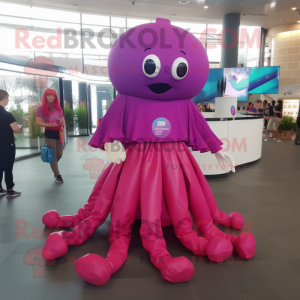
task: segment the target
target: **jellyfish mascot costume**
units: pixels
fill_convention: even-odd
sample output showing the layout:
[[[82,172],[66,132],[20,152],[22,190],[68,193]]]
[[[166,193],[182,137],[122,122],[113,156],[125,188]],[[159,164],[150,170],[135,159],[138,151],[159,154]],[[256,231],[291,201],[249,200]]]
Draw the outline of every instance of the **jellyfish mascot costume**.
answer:
[[[60,216],[56,210],[48,211],[43,217],[43,223],[50,228],[55,227],[73,228],[73,231],[61,231],[50,234],[45,243],[42,254],[47,261],[66,255],[69,246],[79,245],[85,242],[107,218],[111,214],[109,238],[111,244],[106,258],[90,253],[76,260],[75,269],[85,282],[95,285],[104,285],[110,278],[126,261],[131,237],[131,226],[136,218],[141,218],[140,234],[143,246],[149,253],[151,261],[160,272],[164,280],[174,283],[188,281],[194,274],[193,264],[185,257],[172,257],[167,249],[162,230],[163,226],[172,225],[178,238],[194,255],[207,256],[211,261],[220,262],[230,257],[234,249],[241,258],[248,259],[254,256],[255,248],[254,235],[244,232],[237,236],[223,233],[215,224],[241,229],[245,223],[241,214],[237,212],[228,214],[219,210],[209,185],[192,155],[190,150],[203,152],[212,151],[220,165],[227,167],[235,164],[230,155],[221,151],[222,143],[214,134],[191,99],[201,91],[207,81],[209,65],[206,52],[199,40],[189,32],[171,25],[169,20],[158,18],[155,23],[141,25],[128,30],[115,41],[108,58],[108,71],[110,80],[118,93],[89,143],[93,147],[105,150],[108,162],[98,179],[87,203],[73,216]],[[194,224],[202,236],[198,236],[193,228]]]

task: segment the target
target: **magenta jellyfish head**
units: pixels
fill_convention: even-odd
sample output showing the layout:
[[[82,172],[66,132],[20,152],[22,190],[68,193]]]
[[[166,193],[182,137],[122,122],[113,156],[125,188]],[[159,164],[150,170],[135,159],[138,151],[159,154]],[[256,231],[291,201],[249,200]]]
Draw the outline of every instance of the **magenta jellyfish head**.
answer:
[[[111,50],[108,59],[108,71],[109,77],[114,87],[119,93],[147,99],[164,100],[189,99],[195,96],[201,91],[205,84],[208,76],[209,68],[209,64],[206,52],[199,40],[192,34],[180,28],[171,25],[169,20],[157,18],[156,23],[145,24],[133,28],[127,31],[121,36],[117,40]]]

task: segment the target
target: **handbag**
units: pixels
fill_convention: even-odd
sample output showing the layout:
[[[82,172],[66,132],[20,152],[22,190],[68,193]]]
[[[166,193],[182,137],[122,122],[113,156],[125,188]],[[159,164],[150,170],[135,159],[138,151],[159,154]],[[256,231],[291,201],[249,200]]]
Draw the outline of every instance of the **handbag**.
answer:
[[[41,147],[41,157],[42,161],[48,163],[52,163],[54,161],[53,150],[52,148],[48,148],[47,144],[45,142],[45,145]]]

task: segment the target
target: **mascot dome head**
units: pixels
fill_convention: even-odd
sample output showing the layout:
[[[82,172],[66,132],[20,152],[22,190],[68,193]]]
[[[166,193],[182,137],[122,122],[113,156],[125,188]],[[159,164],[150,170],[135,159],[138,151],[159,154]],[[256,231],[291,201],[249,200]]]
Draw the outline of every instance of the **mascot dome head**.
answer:
[[[195,96],[201,91],[205,84],[208,76],[209,64],[206,52],[199,40],[191,33],[175,26],[172,26],[169,20],[157,18],[156,23],[145,24],[130,29],[120,36],[112,47],[108,59],[108,69],[109,77],[114,87],[119,93],[147,99],[164,100],[189,99]]]

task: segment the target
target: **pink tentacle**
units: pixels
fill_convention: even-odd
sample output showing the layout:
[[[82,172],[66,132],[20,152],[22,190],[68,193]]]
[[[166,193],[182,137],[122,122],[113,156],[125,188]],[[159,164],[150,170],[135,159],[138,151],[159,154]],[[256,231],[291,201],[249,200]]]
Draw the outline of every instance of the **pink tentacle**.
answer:
[[[185,181],[183,173],[180,167],[180,163],[177,157],[176,150],[177,143],[165,143],[165,152],[162,159],[163,189],[166,200],[167,208],[177,237],[178,237],[185,247],[192,251],[196,255],[206,255],[207,240],[203,237],[199,237],[196,232],[192,229],[193,223],[189,211],[188,199],[186,191]],[[171,151],[166,151],[166,149],[174,149]],[[169,166],[177,166],[174,168]]]
[[[52,233],[47,239],[45,243],[44,249],[42,254],[45,259],[50,260],[62,256],[66,254],[68,250],[68,245],[79,245],[86,241],[106,219],[111,209],[115,193],[119,178],[119,174],[124,164],[114,165],[106,181],[101,190],[95,203],[94,208],[90,216],[81,222],[70,232],[61,231]]]
[[[200,185],[198,181],[197,177],[194,170],[200,168],[193,165],[194,159],[186,145],[183,143],[178,143],[179,149],[183,149],[186,151],[177,151],[179,161],[184,172],[186,184],[190,207],[190,210],[192,214],[197,227],[199,231],[205,238],[209,240],[217,236],[231,240],[231,236],[220,231],[217,227],[213,225],[213,221],[208,204],[206,200],[205,192]]]
[[[106,180],[109,175],[110,171],[112,170],[113,164],[109,163],[111,164],[107,164],[105,168],[101,173],[86,204],[82,209],[81,207],[76,215],[70,215],[60,216],[57,211],[53,210],[46,212],[42,219],[42,221],[46,226],[50,228],[55,227],[68,228],[72,228],[79,224],[83,220],[89,217],[94,207],[95,203]]]
[[[101,173],[95,185],[89,198],[87,203],[85,204],[83,208],[80,208],[78,212],[75,216],[70,216],[71,218],[72,217],[72,223],[69,217],[69,216],[63,216],[60,219],[59,227],[66,227],[65,224],[68,225],[69,222],[73,225],[68,227],[73,227],[77,225],[78,223],[87,218],[91,215],[92,211],[99,196],[100,192],[112,169],[114,164],[110,163],[108,163],[105,168]]]
[[[143,245],[150,255],[151,261],[158,270],[160,270],[162,276],[166,281],[173,282],[183,282],[188,280],[194,275],[194,268],[190,261],[184,257],[172,258],[166,247],[166,243],[163,237],[161,220],[163,195],[162,182],[162,177],[161,144],[159,144],[151,151],[147,152],[145,156],[144,164],[141,181],[141,212],[142,222],[140,230]]]
[[[109,251],[105,259],[112,265],[112,274],[123,265],[127,258],[128,249],[131,238],[131,226],[134,221],[140,198],[139,192],[140,190],[140,184],[143,161],[143,153],[135,150],[133,145],[131,151],[126,160],[124,166],[117,189],[113,204],[111,211],[111,223],[109,237],[111,244]]]
[[[75,265],[77,273],[86,281],[95,285],[103,285],[109,280],[110,276],[120,268],[125,262],[127,258],[129,244],[131,239],[131,226],[135,219],[135,216],[139,201],[140,182],[143,159],[143,153],[135,151],[129,155],[125,161],[123,171],[120,178],[116,192],[111,210],[111,223],[109,237],[111,244],[107,255],[105,259],[100,256],[93,254],[89,254],[77,260]],[[131,171],[130,165],[135,166]]]
[[[237,252],[242,258],[248,259],[254,256],[256,247],[255,240],[252,234],[243,233],[238,236],[226,234],[213,225],[213,221],[209,207],[210,204],[212,209],[215,213],[217,210],[217,206],[212,193],[205,179],[197,165],[195,160],[184,143],[181,147],[186,148],[186,152],[180,152],[180,158],[186,179],[189,198],[190,208],[199,231],[210,240],[215,237],[226,239],[230,241]],[[229,215],[230,221],[230,225],[235,228],[240,229],[243,224],[243,217],[238,213],[233,213]],[[208,200],[209,201],[199,201],[199,199]],[[202,185],[200,185],[199,179],[200,177]],[[187,156],[183,154],[187,152]]]
[[[149,253],[153,264],[160,270],[163,263],[172,258],[166,248],[166,244],[163,236],[161,222],[162,206],[163,196],[162,183],[161,164],[160,150],[160,145],[158,144],[159,149],[152,148],[150,152],[145,155],[141,181],[140,202],[141,215],[142,221],[140,230],[143,246]],[[146,147],[152,147],[149,143]]]
[[[208,183],[203,174],[198,166],[196,161],[190,151],[187,152],[201,187],[207,203],[212,218],[214,223],[225,226],[230,227],[237,229],[242,229],[244,225],[244,220],[241,214],[237,212],[234,212],[228,215],[224,212],[219,209],[215,200],[214,196]]]

